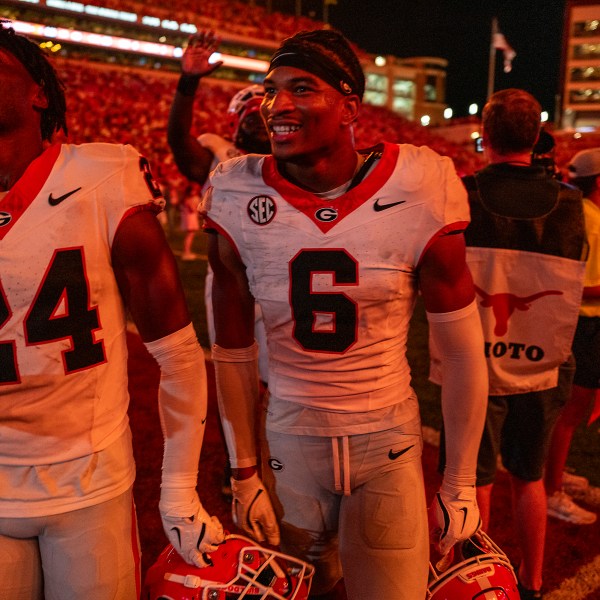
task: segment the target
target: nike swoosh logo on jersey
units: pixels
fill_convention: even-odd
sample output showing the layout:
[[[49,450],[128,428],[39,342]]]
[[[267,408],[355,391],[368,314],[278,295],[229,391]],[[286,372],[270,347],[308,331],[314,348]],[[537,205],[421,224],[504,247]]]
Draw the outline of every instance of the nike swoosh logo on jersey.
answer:
[[[373,206],[374,210],[377,212],[381,211],[386,210],[395,206],[402,204],[406,202],[405,200],[394,202],[386,204],[382,204],[380,203],[380,199],[378,198],[375,202]]]
[[[78,191],[82,189],[81,187],[78,188],[73,190],[55,198],[53,197],[52,193],[50,193],[48,198],[48,202],[50,206],[56,206]]]
[[[414,444],[401,450],[397,452],[394,452],[391,448],[389,451],[388,456],[390,460],[395,460],[407,452],[412,448],[414,447]]]

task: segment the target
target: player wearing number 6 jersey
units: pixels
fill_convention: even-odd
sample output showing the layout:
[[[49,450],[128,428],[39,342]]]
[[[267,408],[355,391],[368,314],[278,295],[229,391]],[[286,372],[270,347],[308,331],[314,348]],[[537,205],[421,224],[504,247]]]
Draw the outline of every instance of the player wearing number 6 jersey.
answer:
[[[203,510],[195,489],[206,407],[206,385],[203,356],[191,324],[175,262],[154,213],[161,210],[164,202],[145,159],[129,146],[105,144],[71,145],[51,142],[55,131],[66,131],[64,90],[53,69],[39,47],[0,22],[0,220],[0,578],[2,589],[12,597],[27,599],[138,599],[140,591],[139,552],[132,489],[135,472],[127,413],[128,401],[126,327],[125,310],[129,310],[147,347],[161,366],[159,401],[165,444],[159,509],[167,536],[186,561],[204,567],[206,556],[223,538],[221,525]]]
[[[234,517],[251,535],[274,543],[316,564],[312,592],[323,598],[334,598],[336,584],[343,575],[348,598],[415,599],[425,597],[428,572],[428,536],[421,462],[421,437],[417,400],[411,387],[406,352],[408,327],[418,291],[422,292],[432,332],[442,349],[445,371],[443,405],[446,426],[453,430],[447,446],[452,457],[431,510],[433,540],[442,554],[478,529],[479,518],[474,489],[476,456],[484,418],[487,384],[482,337],[462,235],[469,218],[466,194],[450,160],[426,148],[385,143],[367,152],[355,151],[352,132],[364,89],[364,78],[355,54],[341,35],[330,30],[299,34],[285,41],[270,61],[261,111],[271,137],[272,157],[240,157],[217,167],[202,206],[210,236],[209,257],[215,274],[213,293],[217,340],[213,350],[221,411],[233,467]],[[269,397],[267,401],[262,478],[258,477],[252,405],[256,400],[256,351],[251,332],[254,298],[263,311],[269,350]]]

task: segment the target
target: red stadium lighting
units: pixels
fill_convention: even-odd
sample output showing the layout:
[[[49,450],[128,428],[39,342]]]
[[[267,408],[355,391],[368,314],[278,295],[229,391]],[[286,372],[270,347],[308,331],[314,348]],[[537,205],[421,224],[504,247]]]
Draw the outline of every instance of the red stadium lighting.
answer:
[[[173,45],[149,42],[127,38],[68,29],[21,21],[13,21],[12,26],[16,31],[25,35],[47,39],[49,38],[72,42],[78,44],[96,47],[109,48],[122,51],[128,51],[146,55],[174,58],[180,58],[183,52],[181,48]],[[225,66],[253,72],[266,73],[269,63],[260,60],[218,53],[214,53],[211,57],[210,62],[221,60]]]

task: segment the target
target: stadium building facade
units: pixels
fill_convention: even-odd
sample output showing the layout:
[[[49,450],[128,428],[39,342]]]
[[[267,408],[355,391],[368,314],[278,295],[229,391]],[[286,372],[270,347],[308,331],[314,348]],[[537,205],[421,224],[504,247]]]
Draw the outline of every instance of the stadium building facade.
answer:
[[[568,0],[566,8],[562,68],[562,97],[561,126],[565,128],[594,128],[600,126],[600,2],[588,0]]]

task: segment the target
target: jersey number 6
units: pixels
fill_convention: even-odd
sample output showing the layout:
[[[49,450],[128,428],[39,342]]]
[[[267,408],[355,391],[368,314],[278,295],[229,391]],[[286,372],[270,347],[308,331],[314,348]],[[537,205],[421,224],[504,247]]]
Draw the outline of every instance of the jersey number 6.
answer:
[[[330,249],[305,249],[298,253],[290,263],[291,298],[292,312],[294,323],[293,336],[306,351],[343,353],[355,343],[357,338],[357,304],[343,292],[317,292],[313,290],[313,277],[318,274],[331,274],[334,286],[358,286],[358,265],[355,259],[344,250]],[[319,331],[317,324],[320,315],[328,321],[329,326]]]

